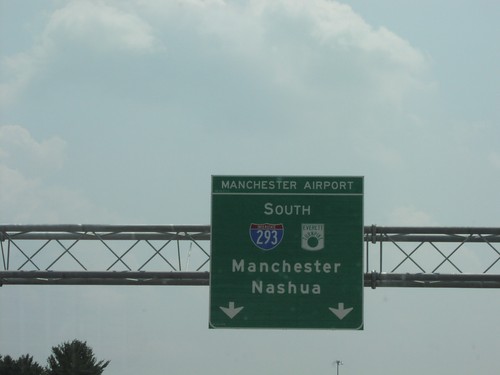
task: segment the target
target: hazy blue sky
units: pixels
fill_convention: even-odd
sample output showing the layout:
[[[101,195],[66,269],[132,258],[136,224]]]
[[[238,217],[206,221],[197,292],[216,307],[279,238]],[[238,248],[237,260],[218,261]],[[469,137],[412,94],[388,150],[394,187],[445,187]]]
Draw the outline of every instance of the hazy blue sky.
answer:
[[[365,175],[365,224],[432,226],[500,226],[500,24],[499,1],[329,1],[325,0],[241,1],[176,1],[142,0],[76,1],[0,0],[0,223],[210,224],[210,176],[214,174],[313,175]],[[0,353],[16,356],[30,352],[43,363],[53,345],[76,338],[86,339],[100,356],[112,360],[106,374],[276,374],[333,374],[332,360],[343,359],[342,374],[498,374],[500,297],[498,291],[472,290],[389,289],[365,290],[365,330],[361,332],[309,331],[208,331],[208,287],[4,287],[0,288]]]

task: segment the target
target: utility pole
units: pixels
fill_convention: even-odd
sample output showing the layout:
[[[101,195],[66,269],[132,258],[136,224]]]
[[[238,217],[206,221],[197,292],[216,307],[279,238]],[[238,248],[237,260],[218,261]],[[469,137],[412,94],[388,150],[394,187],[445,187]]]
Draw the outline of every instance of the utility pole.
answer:
[[[339,360],[337,360],[334,362],[336,365],[336,375],[339,375],[339,366],[344,364],[343,363],[343,362]]]

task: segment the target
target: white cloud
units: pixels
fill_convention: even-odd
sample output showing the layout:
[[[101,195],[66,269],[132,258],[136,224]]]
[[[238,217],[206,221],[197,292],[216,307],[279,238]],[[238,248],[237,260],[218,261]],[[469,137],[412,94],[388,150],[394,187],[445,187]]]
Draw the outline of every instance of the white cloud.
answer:
[[[35,223],[80,222],[94,218],[97,214],[107,221],[112,221],[114,217],[104,209],[97,207],[85,197],[83,192],[72,190],[53,181],[53,174],[64,167],[64,161],[66,157],[66,142],[58,137],[52,137],[46,140],[38,141],[24,128],[18,125],[0,126],[0,223]]]
[[[157,83],[163,85],[158,90],[167,104],[175,108],[176,113],[190,113],[189,121],[217,125],[212,130],[245,129],[266,127],[266,131],[277,128],[281,131],[280,136],[301,127],[304,132],[321,135],[322,139],[331,139],[337,149],[346,144],[354,144],[366,138],[366,144],[385,135],[373,159],[378,163],[401,164],[403,159],[394,148],[385,146],[393,135],[406,126],[414,105],[419,105],[423,97],[422,90],[427,94],[432,93],[428,77],[429,67],[427,58],[407,41],[385,28],[374,28],[348,6],[334,1],[318,0],[223,2],[177,2],[145,1],[135,2],[143,18],[147,20],[168,51],[161,58],[165,73],[154,83],[149,82],[143,91],[150,92]],[[300,140],[309,135],[295,133]],[[170,94],[170,86],[178,90]]]
[[[304,15],[311,20],[313,34],[324,43],[335,43],[343,46],[361,49],[367,52],[380,53],[395,64],[401,65],[418,70],[425,66],[426,62],[422,54],[403,39],[383,26],[376,30],[371,26],[349,6],[335,1],[315,0],[310,1],[296,0],[294,1],[282,1],[282,5],[297,16]]]
[[[64,52],[72,48],[88,50],[97,50],[103,53],[118,51],[125,51],[135,53],[153,52],[158,47],[157,41],[149,24],[136,15],[105,4],[101,2],[85,1],[72,1],[51,14],[44,29],[36,40],[32,49],[10,56],[4,57],[0,62],[1,81],[0,86],[0,100],[1,106],[9,105],[19,96],[28,84],[56,58],[57,52]]]
[[[389,216],[389,221],[392,225],[397,226],[436,226],[437,224],[434,220],[430,214],[411,205],[407,206],[401,206],[393,209]]]
[[[152,29],[149,24],[135,14],[111,6],[101,2],[83,1],[72,1],[64,7],[52,13],[43,37],[53,39],[66,38],[72,42],[78,42],[86,44],[88,48],[120,49],[151,52],[155,47],[156,41]]]
[[[71,1],[51,14],[44,30],[31,51],[6,58],[1,64],[11,78],[2,83],[1,91],[3,99],[15,97],[42,67],[46,66],[57,52],[73,48],[87,50],[91,53],[107,54],[111,51],[149,52],[162,50],[174,38],[188,39],[198,34],[201,51],[205,42],[214,47],[222,60],[229,56],[245,59],[249,67],[267,75],[266,79],[290,89],[308,94],[311,90],[318,90],[317,84],[322,82],[321,95],[330,90],[340,89],[337,84],[343,80],[365,82],[370,81],[374,86],[371,91],[384,100],[397,101],[409,90],[419,89],[424,85],[419,76],[427,67],[426,58],[406,41],[386,28],[374,29],[348,6],[335,1],[319,0],[286,0],[275,2],[258,0],[242,3],[215,1],[164,2],[152,1],[121,1],[115,2]],[[324,74],[329,69],[330,75]]]
[[[10,104],[18,97],[38,72],[39,68],[44,65],[48,55],[44,48],[37,46],[31,51],[21,53],[3,58],[0,62],[1,81],[0,84],[0,108]]]
[[[66,142],[62,139],[58,137],[53,137],[39,142],[34,139],[28,130],[18,125],[5,125],[0,127],[0,161],[6,165],[24,170],[37,175],[44,172],[56,170],[62,168],[65,158]]]
[[[367,78],[374,84],[378,94],[389,100],[399,100],[409,90],[428,88],[428,84],[421,82],[421,76],[429,67],[427,58],[407,41],[384,27],[376,29],[371,26],[349,6],[335,1],[317,0],[285,0],[276,2],[256,1],[240,4],[228,3],[224,6],[215,6],[208,12],[204,9],[197,24],[201,33],[210,33],[231,44],[235,50],[263,65],[263,69],[272,69],[270,73],[280,82],[289,82],[296,85],[299,79],[310,81],[300,85],[301,90],[310,85],[311,72],[318,71],[318,74],[324,74],[328,67],[319,65],[318,56],[330,63],[330,74],[322,77],[328,82],[333,82],[328,78],[340,74],[358,74],[355,79],[364,82]],[[346,60],[345,71],[334,72],[341,60]],[[354,77],[348,77],[351,83]],[[330,91],[336,86],[329,86]]]
[[[62,98],[51,102],[72,101],[71,105],[84,113],[88,112],[89,101],[94,100],[107,108],[126,97],[140,109],[161,102],[162,114],[178,124],[208,124],[212,134],[234,129],[245,130],[258,128],[276,132],[282,140],[290,130],[299,139],[313,138],[311,144],[317,144],[319,139],[333,143],[338,155],[357,144],[375,143],[370,160],[393,167],[404,165],[403,157],[387,138],[381,139],[380,134],[395,134],[407,121],[398,109],[408,93],[413,93],[425,86],[427,63],[426,58],[408,42],[385,28],[375,29],[349,7],[334,1],[310,0],[229,2],[219,1],[182,1],[176,2],[133,0],[101,2],[93,1],[70,1],[50,15],[41,36],[32,50],[11,58],[7,70],[18,71],[7,88],[11,96],[20,92],[38,75],[47,74],[56,90],[46,93],[49,98]],[[143,60],[119,59],[121,51],[138,52]],[[330,147],[323,147],[325,157],[332,157]],[[91,99],[85,95],[90,89],[92,93]],[[82,83],[90,85],[82,90]]]
[[[37,181],[28,179],[19,172],[4,165],[0,164],[0,205],[2,213],[2,221],[6,220],[8,216],[8,212],[16,212],[14,211],[10,211],[7,207],[11,205],[22,205],[27,199],[17,199],[22,197],[26,198],[27,192],[36,190],[39,185]]]

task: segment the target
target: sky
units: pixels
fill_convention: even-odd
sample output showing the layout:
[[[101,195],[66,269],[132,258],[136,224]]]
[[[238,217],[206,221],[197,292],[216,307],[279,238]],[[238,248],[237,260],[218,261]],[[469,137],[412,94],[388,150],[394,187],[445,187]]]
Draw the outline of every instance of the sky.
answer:
[[[210,224],[210,175],[287,175],[364,176],[364,225],[500,227],[500,90],[500,4],[496,1],[331,1],[325,0],[227,1],[169,1],[147,0],[72,1],[0,0],[0,224],[86,223],[97,224]],[[106,374],[190,374],[202,371],[208,374],[333,374],[333,360],[342,360],[341,374],[498,374],[500,299],[496,290],[434,289],[365,289],[365,331],[208,330],[208,287],[99,287],[3,286],[0,290],[0,353],[16,356],[30,352],[43,365],[53,345],[76,338],[89,341],[98,357],[112,360]]]

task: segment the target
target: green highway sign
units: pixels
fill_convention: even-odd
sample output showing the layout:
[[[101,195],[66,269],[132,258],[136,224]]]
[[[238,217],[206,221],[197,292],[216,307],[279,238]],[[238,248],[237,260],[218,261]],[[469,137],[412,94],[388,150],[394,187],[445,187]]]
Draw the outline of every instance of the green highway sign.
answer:
[[[212,176],[211,252],[209,328],[270,328],[363,329],[363,177],[275,176]]]

